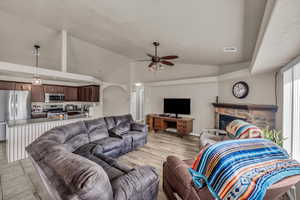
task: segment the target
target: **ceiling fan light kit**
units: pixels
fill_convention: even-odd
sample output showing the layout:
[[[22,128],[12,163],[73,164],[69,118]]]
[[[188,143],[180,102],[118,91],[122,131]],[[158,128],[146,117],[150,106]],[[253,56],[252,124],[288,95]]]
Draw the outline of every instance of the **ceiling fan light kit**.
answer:
[[[161,44],[158,42],[153,42],[153,43],[155,50],[154,55],[147,53],[145,54],[150,57],[150,60],[141,60],[142,62],[145,61],[151,61],[151,62],[148,66],[149,71],[151,71],[153,72],[165,69],[164,65],[170,66],[174,66],[174,63],[173,63],[167,60],[171,60],[179,58],[178,57],[177,55],[173,55],[165,56],[162,57],[158,56],[158,50],[157,52],[158,46]]]

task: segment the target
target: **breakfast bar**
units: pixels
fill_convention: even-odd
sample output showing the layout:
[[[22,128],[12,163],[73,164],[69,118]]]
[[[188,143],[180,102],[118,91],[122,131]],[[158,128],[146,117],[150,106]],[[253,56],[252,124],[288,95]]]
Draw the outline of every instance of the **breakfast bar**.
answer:
[[[28,157],[25,148],[28,145],[45,132],[55,127],[83,120],[91,119],[92,118],[84,115],[80,115],[82,116],[70,117],[67,119],[39,119],[19,120],[7,123],[6,128],[6,148],[7,158],[8,162],[11,162],[26,158]]]

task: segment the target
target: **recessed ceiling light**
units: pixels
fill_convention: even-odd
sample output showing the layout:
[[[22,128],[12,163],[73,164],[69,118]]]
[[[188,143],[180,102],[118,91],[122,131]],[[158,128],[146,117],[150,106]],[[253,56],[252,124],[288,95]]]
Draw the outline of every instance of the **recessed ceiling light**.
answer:
[[[135,83],[135,86],[142,86],[142,83]]]
[[[237,47],[224,47],[223,50],[225,53],[236,53],[237,51]]]

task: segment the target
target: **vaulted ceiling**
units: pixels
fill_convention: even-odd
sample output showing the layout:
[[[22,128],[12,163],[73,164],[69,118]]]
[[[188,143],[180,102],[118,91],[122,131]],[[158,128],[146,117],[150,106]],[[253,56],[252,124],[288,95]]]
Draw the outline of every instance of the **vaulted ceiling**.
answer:
[[[24,18],[55,30],[66,29],[71,35],[132,59],[144,58],[146,52],[152,52],[151,42],[156,39],[161,42],[160,54],[179,54],[181,63],[200,64],[228,64],[251,60],[264,11],[266,0],[192,0],[186,1],[176,0],[66,0],[0,0],[0,11]],[[223,47],[237,47],[238,51],[234,53],[223,53]],[[5,23],[10,24],[9,18]]]
[[[289,62],[296,57],[300,55],[300,0],[279,0],[277,1],[269,1],[267,5],[267,12],[269,16],[264,19],[265,23],[264,27],[259,35],[259,40],[252,60],[251,69],[252,73],[261,73],[276,70],[285,65]]]

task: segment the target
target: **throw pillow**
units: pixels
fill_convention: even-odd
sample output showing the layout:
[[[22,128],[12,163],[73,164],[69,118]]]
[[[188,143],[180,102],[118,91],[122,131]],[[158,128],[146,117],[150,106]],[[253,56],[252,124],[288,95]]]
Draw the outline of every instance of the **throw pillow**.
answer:
[[[126,122],[122,123],[121,123],[115,127],[109,130],[110,132],[116,135],[120,135],[119,136],[123,135],[123,134],[128,132],[129,130],[130,132],[130,123]]]
[[[228,124],[228,125],[226,128],[227,133],[228,131],[228,136],[231,138],[235,139],[239,139],[256,138],[262,138],[262,134],[263,136],[261,129],[254,125],[242,120],[235,120]]]
[[[131,123],[131,131],[148,132],[147,131],[147,126],[143,124],[135,123]]]

